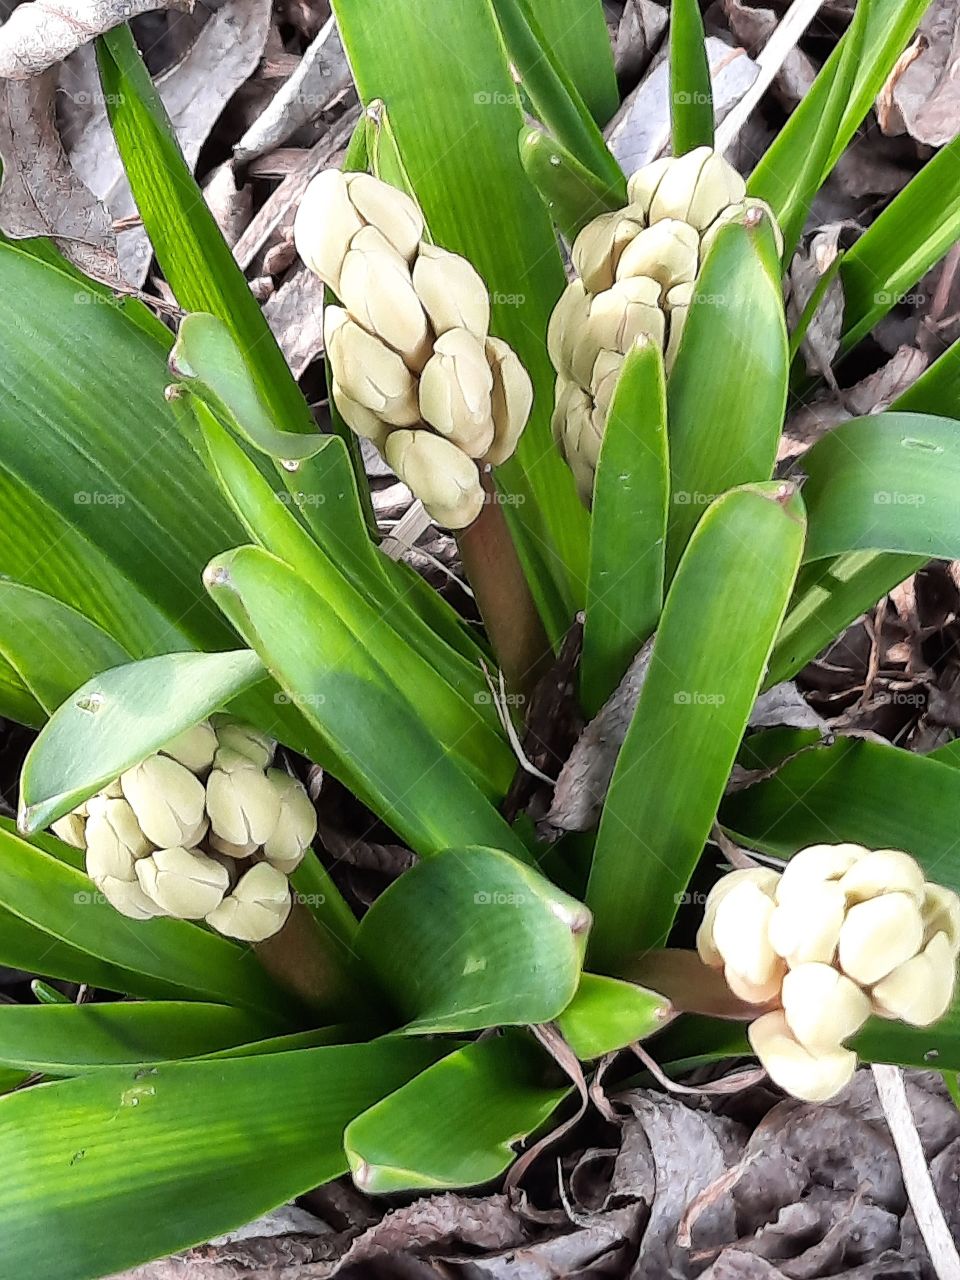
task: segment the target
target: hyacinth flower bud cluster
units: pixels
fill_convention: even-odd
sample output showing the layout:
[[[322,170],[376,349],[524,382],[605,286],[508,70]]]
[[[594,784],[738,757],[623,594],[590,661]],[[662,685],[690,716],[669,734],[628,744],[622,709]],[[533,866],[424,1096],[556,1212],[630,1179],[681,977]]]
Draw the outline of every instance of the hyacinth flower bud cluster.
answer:
[[[272,767],[276,742],[256,730],[222,715],[190,728],[53,825],[55,835],[85,852],[86,872],[105,898],[122,914],[139,921],[158,916],[204,921],[225,936],[251,942],[263,941],[281,929],[292,907],[288,877],[299,865],[316,832],[316,812],[302,785],[283,771]]]
[[[722,972],[729,987],[740,1000],[768,1008],[749,1027],[750,1044],[773,1080],[787,1092],[807,1101],[822,1101],[836,1094],[853,1077],[857,1055],[843,1044],[874,1014],[924,1028],[939,1019],[952,1004],[960,945],[960,899],[955,892],[928,881],[912,856],[895,849],[870,850],[854,844],[814,845],[795,854],[782,873],[766,868],[733,871],[719,880],[708,897],[696,944],[701,960]]]
[[[557,376],[553,435],[572,470],[583,502],[590,504],[599,449],[614,390],[626,354],[637,340],[649,340],[662,349],[668,372],[675,360],[699,270],[720,226],[743,217],[751,207],[763,208],[777,227],[769,208],[761,201],[747,197],[744,181],[734,168],[712,149],[703,146],[679,157],[658,159],[637,171],[628,182],[628,206],[601,215],[580,232],[571,251],[577,276],[561,296],[548,328],[548,348]]]
[[[341,416],[358,436],[369,438],[438,524],[454,529],[466,527],[480,514],[484,501],[479,467],[504,463],[513,453],[532,408],[533,390],[529,376],[511,346],[490,334],[490,298],[483,280],[466,259],[426,241],[423,216],[411,197],[369,174],[328,170],[316,176],[305,191],[295,222],[295,242],[303,262],[331,289],[343,305],[325,308],[324,339],[333,377],[332,396]]]

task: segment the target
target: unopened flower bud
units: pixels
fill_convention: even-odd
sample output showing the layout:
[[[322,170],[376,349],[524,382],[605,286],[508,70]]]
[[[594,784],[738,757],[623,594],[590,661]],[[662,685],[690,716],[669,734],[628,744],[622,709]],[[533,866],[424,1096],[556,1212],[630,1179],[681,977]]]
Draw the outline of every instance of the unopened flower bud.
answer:
[[[116,911],[128,918],[139,921],[143,921],[163,915],[164,911],[143,891],[136,877],[135,864],[131,863],[131,880],[108,876],[94,881],[98,889]]]
[[[517,355],[507,343],[495,337],[488,337],[485,342],[485,352],[493,377],[493,388],[491,402],[494,425],[494,440],[483,459],[494,466],[502,464],[513,455],[520,436],[529,419],[533,403],[533,386],[528,373]]]
[[[208,836],[206,842],[213,851],[235,860],[240,860],[251,856],[261,848],[258,842],[253,840],[248,841],[242,844],[235,844],[225,840],[211,832]]]
[[[217,737],[209,721],[203,721],[180,734],[160,749],[160,754],[172,758],[195,774],[200,774],[206,771],[211,765],[218,746]]]
[[[219,747],[224,748],[229,752],[236,752],[260,768],[265,770],[273,761],[277,745],[275,739],[249,725],[232,719],[226,716],[218,716],[215,721],[215,731]]]
[[[573,365],[573,353],[589,317],[593,295],[587,292],[582,280],[576,278],[563,292],[550,318],[547,333],[547,345],[552,364],[560,376],[570,380],[576,377]],[[585,376],[589,377],[589,367]]]
[[[98,874],[127,878],[125,873],[131,861],[144,857],[151,851],[152,845],[144,833],[132,807],[126,799],[112,799],[99,795],[91,798],[86,829],[88,872],[92,878],[96,878],[89,868],[91,861],[96,865]]]
[[[796,853],[787,863],[778,883],[776,895],[778,901],[784,900],[785,896],[792,893],[801,883],[810,884],[833,880],[839,881],[842,877],[865,852],[861,846],[853,844],[812,845]]]
[[[420,499],[431,518],[449,529],[465,528],[477,518],[484,504],[484,495],[476,465],[464,452],[449,440],[425,430],[413,431],[400,430],[390,433],[385,448],[387,462],[397,475]]]
[[[276,828],[263,847],[263,855],[271,865],[287,875],[291,874],[300,863],[316,833],[317,827],[316,812],[308,794],[298,780],[278,769],[272,769],[267,772],[267,776],[280,798],[280,815]]]
[[[814,1054],[834,1050],[861,1028],[871,1012],[870,999],[857,984],[827,963],[802,963],[785,974],[782,986],[782,1004],[789,1029],[804,1048]]]
[[[492,445],[495,432],[492,410],[493,375],[482,342],[467,329],[450,329],[437,339],[433,354],[422,372],[419,392],[421,417],[442,435],[473,458],[481,458]]]
[[[51,829],[56,836],[65,843],[83,851],[86,847],[85,833],[86,817],[74,810],[56,821],[51,825]]]
[[[898,891],[908,894],[921,906],[925,900],[925,881],[923,872],[918,863],[909,855],[899,850],[882,849],[868,851],[845,873],[838,883],[849,904],[863,902],[882,893]]]
[[[778,890],[776,907],[770,919],[769,934],[772,946],[791,966],[820,962],[828,964],[834,959],[846,910],[846,899],[836,880],[819,882],[801,882],[789,893]]]
[[[872,986],[918,952],[923,942],[923,927],[919,908],[914,898],[906,893],[894,891],[857,904],[849,909],[840,932],[838,955],[842,970],[861,985]]]
[[[646,221],[652,200],[663,177],[674,162],[673,156],[665,156],[644,165],[629,178],[627,186],[629,204],[636,207]]]
[[[257,864],[243,875],[233,890],[206,916],[207,924],[226,936],[249,942],[261,942],[277,933],[286,921],[292,906],[288,882],[282,872],[265,862]]]
[[[372,175],[364,173],[350,173],[345,176],[350,200],[364,222],[377,229],[395,250],[410,263],[413,259],[425,231],[423,216],[414,200],[404,192]]]
[[[572,259],[577,273],[588,291],[596,293],[611,287],[614,282],[620,257],[626,247],[643,228],[644,224],[639,211],[628,208],[600,215],[580,231],[572,247]]]
[[[490,323],[490,300],[486,286],[478,273],[469,261],[462,257],[439,247],[424,243],[420,247],[413,270],[413,284],[436,335],[439,336],[451,329],[467,329],[480,339],[487,337]]]
[[[347,425],[358,436],[372,441],[381,451],[391,428],[379,418],[376,413],[347,396],[334,377],[331,381],[331,394],[338,410]]]
[[[658,182],[649,207],[648,220],[652,224],[666,218],[680,219],[701,231],[708,227],[726,206],[744,201],[746,190],[744,180],[722,156],[708,147],[700,147],[673,159]]]
[[[773,899],[754,881],[744,880],[733,887],[718,903],[713,921],[713,944],[724,961],[724,970],[728,984],[735,990],[734,983],[742,983],[744,988],[760,996],[760,1000],[770,999],[779,989],[785,967],[781,957],[776,954],[769,940],[769,923],[774,907]]]
[[[678,284],[694,282],[699,262],[699,236],[696,230],[687,223],[676,219],[663,219],[640,232],[624,250],[620,257],[616,273],[617,281],[635,277],[649,277],[656,281],[665,291]]]
[[[724,959],[715,945],[713,931],[716,914],[720,904],[731,891],[741,884],[752,883],[767,897],[772,898],[780,875],[771,868],[756,867],[738,869],[724,875],[710,890],[705,904],[703,920],[696,936],[696,947],[701,959],[710,967],[719,968],[723,967]]]
[[[429,357],[431,345],[427,316],[415,289],[408,264],[374,227],[365,227],[354,238],[342,266],[340,297],[347,311],[355,321],[401,356],[406,366],[417,373],[421,370]]]
[[[229,874],[223,864],[201,852],[180,847],[160,848],[150,856],[136,861],[136,874],[143,892],[167,914],[179,919],[202,919],[219,905],[229,886]]]
[[[921,952],[898,966],[873,987],[872,998],[877,1011],[884,1017],[896,1018],[915,1026],[928,1026],[941,1017],[951,1005],[955,986],[957,960],[955,951],[945,933],[941,932],[934,935]]]
[[[375,413],[385,423],[396,426],[410,425],[420,420],[416,379],[400,355],[353,321],[344,309],[330,306],[325,309],[324,318],[325,343],[336,381],[350,399]]]
[[[120,781],[124,796],[132,808],[143,834],[157,847],[192,846],[199,842],[207,830],[204,785],[183,765],[164,755],[154,755],[121,775]]]
[[[275,831],[280,817],[280,798],[272,784],[258,764],[236,750],[222,748],[218,751],[206,787],[206,804],[212,832],[222,840],[241,847],[252,842],[262,846]]]
[[[852,1078],[856,1068],[857,1058],[854,1052],[841,1048],[815,1054],[805,1049],[793,1035],[782,1012],[774,1011],[764,1015],[749,1026],[748,1035],[755,1054],[774,1082],[794,1097],[811,1102],[823,1102],[837,1094]]]
[[[665,317],[659,305],[660,285],[650,277],[640,276],[621,280],[594,298],[585,330],[577,345],[592,344],[595,350],[614,350],[623,357],[640,337],[647,337],[658,346],[662,345],[665,329]]]

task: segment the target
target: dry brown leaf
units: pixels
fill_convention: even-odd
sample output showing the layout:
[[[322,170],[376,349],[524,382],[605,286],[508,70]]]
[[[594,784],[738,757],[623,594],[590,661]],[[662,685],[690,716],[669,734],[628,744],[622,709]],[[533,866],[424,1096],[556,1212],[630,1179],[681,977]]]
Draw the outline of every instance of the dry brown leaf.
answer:
[[[73,51],[114,27],[140,14],[163,8],[192,10],[193,0],[54,0],[33,0],[19,5],[0,28],[0,78],[19,80],[35,76],[58,64]]]
[[[323,351],[323,284],[311,271],[301,266],[286,280],[264,306],[264,314],[295,377],[299,379],[313,361]]]
[[[780,20],[772,9],[749,6],[741,0],[723,0],[723,7],[733,33],[737,40],[744,45],[751,55],[755,55],[762,49],[778,27]],[[812,84],[817,69],[809,57],[795,45],[787,54],[773,82],[782,103],[792,107],[800,101]]]
[[[55,122],[56,70],[49,70],[26,81],[7,80],[0,83],[0,156],[4,165],[0,194],[0,229],[13,239],[47,236],[53,239],[65,256],[86,274],[101,281],[120,283],[115,234],[107,211],[80,179],[65,155]]]
[[[929,146],[943,146],[960,133],[960,0],[935,0],[923,17],[916,44],[911,47],[910,54],[899,61],[879,98],[884,109],[878,112],[884,132],[892,135],[907,132],[916,140]]]
[[[636,79],[645,69],[661,41],[668,24],[668,10],[650,0],[626,0],[617,28],[614,43],[615,66],[618,75],[630,81]]]
[[[838,222],[820,228],[803,243],[791,262],[788,275],[790,287],[787,309],[791,329],[795,329],[821,280],[833,269],[845,240],[851,239],[854,228],[843,222]],[[843,325],[844,297],[842,285],[837,272],[829,284],[808,327],[801,345],[808,372],[831,377],[832,363],[839,349]]]

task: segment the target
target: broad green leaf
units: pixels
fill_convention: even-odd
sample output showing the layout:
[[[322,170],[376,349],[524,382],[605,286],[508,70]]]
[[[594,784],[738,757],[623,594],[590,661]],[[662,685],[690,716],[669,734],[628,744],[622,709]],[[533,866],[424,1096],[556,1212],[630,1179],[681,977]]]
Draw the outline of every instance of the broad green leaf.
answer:
[[[581,700],[587,715],[594,715],[614,690],[632,659],[655,628],[663,602],[665,549],[670,485],[667,433],[667,413],[663,363],[659,349],[650,344],[634,348],[626,358],[609,411],[601,446],[594,488],[587,601],[581,669]]]
[[[0,582],[0,651],[49,716],[71,694],[95,674],[129,661],[130,655],[105,631],[76,610],[47,594],[8,580]]]
[[[598,125],[604,126],[619,107],[619,95],[610,37],[601,0],[535,0],[535,11],[541,34],[557,66],[563,67]]]
[[[536,871],[497,849],[459,846],[415,866],[392,884],[374,903],[361,922],[355,948],[393,1000],[404,1021],[406,1035],[475,1030],[500,1025],[522,1025],[549,1021],[561,1013],[576,993],[590,915],[582,904],[562,893]]]
[[[115,27],[97,41],[98,66],[109,118],[127,179],[163,274],[184,311],[209,312],[226,322],[246,358],[253,377],[270,412],[289,431],[313,434],[316,430],[308,406],[290,372],[275,339],[198,186],[185,163],[164,108],[139,53],[128,26]]]
[[[19,675],[5,659],[0,659],[0,717],[34,728],[40,728],[46,720],[46,711],[30,692]]]
[[[771,483],[737,489],[714,502],[695,531],[669,591],[655,641],[649,671],[615,769],[602,816],[587,893],[595,921],[590,954],[593,965],[608,973],[623,959],[643,949],[662,945],[710,830],[765,671],[773,641],[785,611],[800,558],[805,530],[803,505],[794,487]]]
[[[55,712],[28,754],[22,773],[19,825],[27,834],[42,829],[248,687],[263,676],[263,665],[250,650],[211,654],[177,653],[127,664],[99,674],[82,686]]]
[[[186,316],[181,323],[168,363],[172,375],[193,394],[205,402],[253,447],[277,460],[297,461],[315,455],[323,445],[323,437],[318,433],[288,432],[276,427],[273,416],[263,400],[246,356],[227,324],[216,316],[195,311]]]
[[[809,536],[804,558],[807,563],[852,551],[875,550],[916,556],[953,558],[960,555],[960,519],[956,498],[960,481],[960,430],[955,419],[897,412],[889,412],[843,422],[804,454],[799,466],[806,475],[804,497],[809,513]]]
[[[571,245],[581,230],[602,213],[623,208],[624,198],[619,186],[611,186],[595,176],[566,148],[549,134],[538,128],[529,128],[525,126],[520,133],[520,157],[526,174],[539,193],[557,228]]]
[[[578,160],[601,180],[619,190],[626,204],[626,180],[616,161],[608,149],[598,126],[569,75],[554,55],[532,6],[527,0],[490,0],[519,84],[527,95],[535,113],[550,131]],[[589,10],[596,11],[594,0],[589,0]]]
[[[4,1205],[4,1264],[10,1274],[37,1280],[91,1280],[182,1249],[239,1226],[346,1171],[342,1134],[351,1119],[433,1062],[442,1050],[425,1042],[388,1039],[360,1045],[322,1047],[263,1056],[158,1064],[144,1071],[121,1067],[0,1097],[0,1161],[18,1174],[8,1187]]]
[[[570,1091],[570,1085],[557,1085],[551,1078],[550,1061],[528,1036],[514,1033],[469,1044],[443,1058],[352,1121],[343,1140],[355,1184],[369,1195],[389,1194],[401,1191],[470,1187],[488,1183],[501,1174],[515,1158],[514,1144],[541,1126]]]
[[[657,993],[620,979],[584,973],[576,994],[571,1002],[556,1020],[557,1027],[580,1061],[589,1061],[643,1039],[662,1029],[673,1012],[669,1000]]]
[[[0,1065],[53,1076],[71,1076],[98,1069],[193,1057],[262,1038],[263,1023],[251,1015],[224,1005],[172,1001],[168,1002],[61,1003],[32,1006],[0,1005]]]
[[[432,0],[336,0],[333,6],[364,105],[377,98],[386,101],[402,157],[436,242],[469,258],[484,280],[492,296],[492,331],[515,349],[531,375],[536,393],[534,411],[513,459],[497,469],[496,481],[507,500],[503,508],[551,640],[559,642],[585,595],[587,516],[575,493],[572,477],[552,442],[550,427],[555,377],[545,347],[548,317],[566,282],[550,218],[524,175],[515,143],[524,117],[494,16],[488,4],[450,5],[442,15],[443,39],[438,39],[438,14]]]
[[[845,299],[843,349],[847,351],[865,336],[905,293],[925,275],[960,238],[960,185],[955,178],[960,160],[960,137],[937,152],[842,257],[840,273]]]
[[[672,152],[675,157],[701,146],[713,147],[714,139],[714,109],[710,71],[706,51],[704,27],[698,0],[671,0],[669,40],[670,75],[670,111],[672,130]]]
[[[785,858],[813,843],[856,842],[872,848],[900,848],[914,855],[931,878],[960,890],[960,848],[957,843],[957,814],[960,810],[960,773],[947,765],[893,746],[842,737],[834,745],[809,749],[786,761],[773,776],[727,797],[721,809],[721,822],[747,844]]]
[[[430,706],[416,706],[327,606],[322,598],[282,561],[258,548],[246,547],[216,559],[204,577],[211,594],[326,745],[333,772],[419,853],[426,856],[461,839],[497,844],[525,857],[524,847],[471,776],[432,731]]]
[[[710,501],[736,485],[768,480],[773,470],[786,402],[788,377],[788,344],[775,247],[767,219],[752,228],[736,224],[721,229],[701,271],[676,361],[667,385],[670,462],[672,485],[667,554],[667,580],[671,578],[688,538]]]
[[[90,982],[85,973],[58,971],[52,964],[79,951],[124,973],[124,985],[112,989],[137,994],[226,1003],[254,1010],[266,1018],[265,1031],[291,1011],[289,1001],[260,968],[253,952],[192,924],[164,917],[137,923],[121,915],[101,897],[85,874],[48,853],[40,842],[32,843],[19,836],[7,819],[0,819],[0,909],[25,925],[7,938],[7,923],[0,930],[0,962],[10,964],[11,948],[36,944],[38,932],[49,936],[51,964],[47,964],[41,949],[35,971],[40,975]]]

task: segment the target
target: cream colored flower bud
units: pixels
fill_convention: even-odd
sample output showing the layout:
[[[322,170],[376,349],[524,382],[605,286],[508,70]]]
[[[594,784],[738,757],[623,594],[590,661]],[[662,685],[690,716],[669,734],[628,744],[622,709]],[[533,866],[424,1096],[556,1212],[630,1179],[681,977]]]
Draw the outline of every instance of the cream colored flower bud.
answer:
[[[145,836],[157,847],[192,846],[199,842],[207,830],[204,785],[183,765],[167,756],[155,755],[121,775],[120,781],[124,797],[130,805]]]
[[[262,845],[272,836],[280,819],[280,799],[276,790],[258,764],[236,750],[222,748],[218,751],[206,787],[206,805],[213,834],[233,845],[244,846],[251,842]]]
[[[348,313],[340,307],[326,307],[324,315],[325,344],[336,381],[350,399],[375,413],[387,424],[397,426],[410,425],[420,420],[416,379],[398,354],[349,318]]]
[[[451,529],[465,528],[477,518],[484,504],[484,494],[476,465],[463,451],[450,441],[425,430],[393,432],[387,439],[385,452],[388,465],[423,503],[427,512],[438,524]]]
[[[204,918],[220,904],[229,887],[229,874],[222,863],[196,850],[189,850],[182,847],[160,848],[149,857],[141,859],[136,863],[136,874],[143,892],[167,914],[176,918],[194,920]]]
[[[953,891],[937,884],[929,883],[925,886],[925,894],[922,909],[922,916],[924,927],[924,941],[929,942],[935,934],[942,932],[947,937],[948,943],[955,954],[960,951],[960,897]]]
[[[451,329],[467,329],[480,339],[486,338],[490,324],[490,298],[485,284],[477,271],[467,259],[439,247],[424,243],[420,247],[413,269],[413,284],[437,337]]]
[[[693,283],[699,264],[699,237],[697,231],[687,223],[676,219],[663,219],[640,232],[624,250],[620,257],[616,273],[617,281],[635,277],[648,277],[658,282],[663,290],[668,290],[679,284]]]
[[[569,379],[576,379],[573,359],[574,351],[589,318],[593,295],[588,293],[581,279],[576,279],[565,289],[551,315],[547,331],[547,345],[552,364],[558,373]],[[585,375],[589,379],[589,367]]]
[[[423,215],[410,195],[367,173],[350,173],[345,176],[349,199],[365,223],[375,228],[408,263],[412,262],[425,232]]]
[[[430,356],[431,338],[426,314],[415,289],[407,262],[374,227],[365,227],[354,238],[344,260],[341,275],[340,298],[352,319],[400,355],[411,370],[419,373]]]
[[[83,851],[86,847],[85,833],[86,817],[76,811],[72,811],[56,821],[51,826],[51,830],[59,839],[75,848]]]
[[[857,984],[827,963],[803,963],[787,973],[782,983],[782,1004],[789,1029],[804,1048],[813,1053],[827,1052],[835,1049],[860,1029],[871,1013],[870,999]]]
[[[840,933],[838,953],[840,965],[844,972],[862,985],[869,986],[879,981],[918,952],[923,942],[923,927],[919,908],[913,896],[900,892],[893,892],[859,903],[849,909]]]
[[[592,399],[578,383],[559,375],[556,381],[555,392],[555,406],[551,421],[551,427],[554,440],[564,451],[566,447],[565,441],[569,433],[568,420],[573,416],[579,414],[588,414],[592,405]],[[580,433],[578,426],[576,434]]]
[[[597,295],[593,302],[582,342],[591,342],[596,350],[613,350],[624,356],[640,337],[647,337],[658,346],[662,345],[665,331],[665,317],[659,305],[660,287],[655,281],[646,277],[637,277],[619,281],[611,288]]]
[[[195,774],[200,774],[206,771],[211,765],[218,746],[218,740],[211,723],[205,720],[180,734],[160,749],[160,754],[172,758]]]
[[[835,956],[846,911],[846,898],[836,881],[800,882],[788,893],[778,890],[776,907],[771,916],[769,936],[774,949],[792,967],[816,962],[831,963]]]
[[[340,271],[352,237],[363,228],[364,223],[350,199],[345,174],[331,168],[315,176],[308,185],[301,199],[294,223],[294,240],[297,251],[306,266],[338,295],[340,285]]]
[[[803,1047],[792,1034],[782,1012],[776,1011],[764,1015],[749,1026],[748,1035],[755,1054],[774,1082],[794,1097],[811,1102],[822,1102],[836,1095],[852,1079],[858,1059],[853,1051],[840,1048],[828,1052],[813,1054]]]
[[[132,806],[124,799],[113,799],[96,795],[90,799],[86,833],[88,864],[88,874],[95,878],[89,866],[92,859],[98,869],[97,874],[129,878],[125,873],[131,862],[149,854],[153,847],[143,831]]]
[[[360,437],[369,439],[382,451],[391,427],[380,419],[377,414],[347,396],[334,377],[331,381],[331,393],[337,409],[349,428]]]
[[[739,979],[753,992],[764,992],[763,999],[769,999],[779,988],[785,967],[781,958],[774,950],[769,939],[769,925],[774,907],[773,899],[754,881],[745,880],[732,887],[719,901],[713,919],[713,943],[724,962],[728,986]]]
[[[772,898],[780,875],[771,868],[758,867],[737,869],[722,876],[709,892],[704,909],[704,916],[696,937],[697,951],[704,963],[713,968],[723,968],[724,958],[716,948],[713,938],[713,925],[719,905],[732,890],[742,883],[753,883],[765,895]]]
[[[652,200],[663,177],[673,162],[673,156],[666,156],[648,163],[632,175],[627,183],[628,197],[631,206],[635,206],[646,221]]]
[[[483,460],[495,466],[502,464],[512,456],[532,410],[534,394],[531,379],[520,359],[507,343],[495,337],[488,337],[485,342],[485,352],[493,377],[491,404],[495,431],[493,443]]]
[[[726,206],[743,201],[747,192],[744,181],[733,167],[711,148],[701,147],[674,159],[662,175],[650,203],[648,219],[651,224],[666,218],[680,219],[700,231],[706,230]]]
[[[869,850],[840,878],[839,887],[844,893],[849,904],[863,902],[882,893],[898,891],[908,894],[920,905],[924,903],[925,891],[924,875],[919,865],[911,856],[902,851],[891,849]]]
[[[600,215],[581,230],[572,247],[572,258],[576,271],[588,291],[596,293],[609,288],[614,282],[620,257],[625,248],[642,229],[644,224],[637,211],[629,208]]]
[[[267,776],[280,798],[280,817],[275,830],[263,846],[263,854],[269,863],[287,875],[291,874],[301,862],[317,831],[317,819],[314,807],[307,793],[298,780],[278,769],[272,769],[267,772]]]
[[[277,933],[286,921],[292,905],[288,882],[282,872],[265,862],[256,865],[243,875],[233,890],[206,916],[207,924],[226,936],[249,942],[261,942]]]
[[[421,374],[419,394],[421,417],[442,435],[473,458],[481,458],[493,444],[495,430],[492,411],[493,376],[482,342],[467,329],[450,329],[437,339],[432,356]]]
[[[241,860],[249,857],[258,851],[261,847],[257,841],[251,840],[241,844],[235,844],[225,840],[211,832],[208,836],[206,842],[210,849],[217,853],[235,860]]]
[[[214,723],[219,747],[224,748],[229,752],[236,752],[260,768],[265,769],[273,762],[277,744],[275,739],[250,725],[235,720],[225,715],[217,716]]]
[[[941,932],[934,935],[921,952],[895,968],[872,989],[872,996],[877,1012],[886,1017],[896,1018],[916,1026],[928,1026],[941,1017],[951,1005],[955,988],[957,960],[955,951],[945,933]]]
[[[799,851],[788,861],[780,878],[776,894],[777,900],[781,901],[802,883],[811,884],[840,879],[866,851],[862,846],[851,844],[814,845]]]
[[[667,314],[668,335],[664,358],[666,372],[669,373],[672,369],[678,353],[682,336],[695,291],[695,284],[679,284],[667,292],[662,303]]]
[[[128,880],[107,876],[95,882],[98,889],[116,911],[128,918],[139,921],[143,921],[163,915],[164,911],[144,893],[136,877],[134,868],[138,864],[131,864],[132,879]]]

